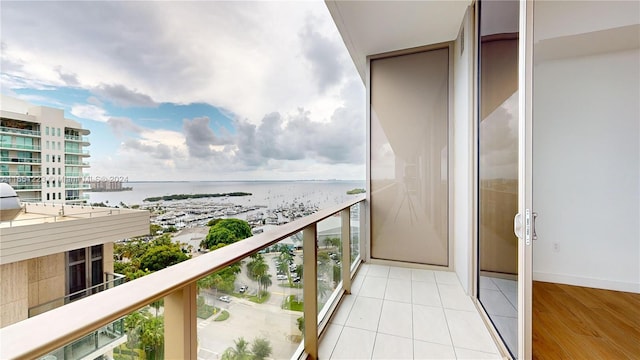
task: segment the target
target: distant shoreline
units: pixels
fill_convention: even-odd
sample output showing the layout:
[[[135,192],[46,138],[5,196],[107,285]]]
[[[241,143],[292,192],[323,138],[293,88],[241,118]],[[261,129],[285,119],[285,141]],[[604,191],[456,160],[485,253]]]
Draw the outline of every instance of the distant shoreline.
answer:
[[[115,192],[128,191],[132,191],[133,189],[133,187],[121,187],[123,188],[115,189],[91,189],[88,191],[85,192]]]

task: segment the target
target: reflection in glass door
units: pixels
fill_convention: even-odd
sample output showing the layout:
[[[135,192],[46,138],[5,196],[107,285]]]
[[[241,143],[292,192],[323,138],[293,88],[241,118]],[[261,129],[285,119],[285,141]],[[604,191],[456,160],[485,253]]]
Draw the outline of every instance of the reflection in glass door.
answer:
[[[513,232],[513,220],[518,210],[518,41],[519,1],[480,1],[479,9],[478,67],[479,71],[478,92],[479,101],[478,154],[478,298],[513,356],[518,354],[518,239]]]

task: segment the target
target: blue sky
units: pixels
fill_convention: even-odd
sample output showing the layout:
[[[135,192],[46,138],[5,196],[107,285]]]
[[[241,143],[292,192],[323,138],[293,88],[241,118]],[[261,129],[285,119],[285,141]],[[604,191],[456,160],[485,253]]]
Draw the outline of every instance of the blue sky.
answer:
[[[65,117],[79,121],[91,131],[91,176],[123,176],[133,180],[347,179],[364,179],[364,88],[323,2],[43,2],[2,2],[1,24],[2,62],[0,84],[2,93],[35,104],[65,109]]]

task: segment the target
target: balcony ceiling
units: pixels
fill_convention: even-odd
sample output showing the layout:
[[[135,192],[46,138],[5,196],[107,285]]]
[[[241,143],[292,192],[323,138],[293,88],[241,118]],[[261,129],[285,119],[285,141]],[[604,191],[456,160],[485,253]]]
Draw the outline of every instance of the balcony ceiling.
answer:
[[[466,10],[471,1],[467,0],[451,1],[358,1],[324,0],[363,81],[366,77],[366,57],[371,55],[454,40],[457,36]]]

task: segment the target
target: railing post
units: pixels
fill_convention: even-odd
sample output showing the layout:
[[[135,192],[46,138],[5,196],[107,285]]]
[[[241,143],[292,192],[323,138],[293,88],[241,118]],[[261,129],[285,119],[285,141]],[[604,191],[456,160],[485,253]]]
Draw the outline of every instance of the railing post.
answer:
[[[197,359],[197,323],[196,284],[194,282],[181,289],[177,290],[164,298],[164,354],[166,359]]]
[[[342,263],[342,280],[343,288],[346,294],[351,294],[351,257],[350,259],[351,251],[351,235],[350,218],[351,216],[350,211],[350,206],[341,211],[341,227]]]
[[[318,327],[317,316],[318,312],[317,295],[317,251],[316,222],[303,229],[303,264],[304,270],[303,274],[304,322],[304,350],[308,355],[308,359],[314,360],[318,358]]]

